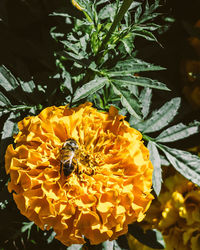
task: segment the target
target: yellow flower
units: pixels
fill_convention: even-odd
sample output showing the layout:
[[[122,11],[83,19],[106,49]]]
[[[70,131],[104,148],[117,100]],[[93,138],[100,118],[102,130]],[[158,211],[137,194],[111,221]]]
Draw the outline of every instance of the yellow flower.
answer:
[[[200,61],[196,60],[186,60],[184,61],[183,61],[181,66],[182,66],[181,68],[182,74],[185,79],[184,80],[191,82],[192,82],[196,81],[199,77],[200,73]]]
[[[20,131],[15,137],[15,146],[9,144],[5,157],[5,168],[10,177],[8,188],[10,192],[14,191],[13,197],[21,213],[34,222],[42,229],[53,229],[56,233],[56,238],[66,245],[85,243],[84,236],[89,239],[91,244],[98,244],[106,240],[112,240],[127,232],[128,224],[143,219],[153,197],[151,194],[152,174],[153,167],[149,159],[149,152],[141,140],[142,136],[138,131],[130,127],[122,115],[118,115],[117,108],[111,107],[109,112],[100,112],[93,108],[91,103],[86,103],[75,108],[69,108],[65,106],[45,108],[38,116],[28,117],[19,122],[18,126]],[[78,153],[72,162],[74,169],[69,175],[65,175],[61,167],[61,149],[66,141],[71,138],[76,141],[78,148]]]
[[[182,70],[183,80],[187,81],[186,82],[186,84],[183,89],[183,93],[184,95],[187,99],[190,104],[195,108],[199,108],[200,106],[200,87],[199,83],[200,73],[200,61],[194,60],[187,60],[182,63]]]
[[[162,190],[160,194],[157,199],[152,204],[150,208],[147,213],[146,220],[142,222],[142,226],[146,229],[155,228],[161,231],[163,235],[166,245],[166,250],[195,250],[199,249],[200,231],[200,188],[188,180],[178,173],[177,173],[166,178],[163,184]]]
[[[149,247],[141,243],[135,238],[130,234],[128,232],[127,237],[129,248],[131,250],[151,250],[153,249]],[[160,249],[156,249],[154,248],[155,250],[159,250]]]
[[[199,57],[200,55],[200,39],[197,37],[190,37],[189,40],[189,42],[192,46],[196,52]],[[195,25],[194,27],[200,29],[200,20],[198,20]]]

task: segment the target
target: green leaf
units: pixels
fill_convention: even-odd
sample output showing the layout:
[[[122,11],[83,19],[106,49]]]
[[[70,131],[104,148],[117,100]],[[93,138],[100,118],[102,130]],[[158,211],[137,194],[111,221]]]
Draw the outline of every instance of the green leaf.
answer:
[[[97,0],[99,1],[95,4],[98,5],[105,3],[110,2],[110,0]]]
[[[161,162],[161,166],[165,166],[166,167],[170,166],[170,162],[168,161],[164,155],[160,155]]]
[[[134,48],[133,37],[132,33],[130,33],[127,35],[122,39],[121,40],[121,41],[123,44],[126,51],[130,56]]]
[[[113,245],[113,249],[110,250],[126,250],[126,248],[123,243],[123,248],[121,247],[120,246],[117,241],[117,240],[112,241],[114,242]],[[127,245],[128,245],[128,244],[127,243]]]
[[[158,25],[154,23],[148,23],[144,25],[143,24],[142,29],[143,29],[151,31],[153,31],[157,30],[163,26],[159,25]]]
[[[161,161],[160,156],[155,143],[150,141],[147,146],[149,150],[150,154],[150,160],[152,163],[154,168],[153,169],[153,178],[152,176],[153,187],[156,194],[158,196],[161,190],[162,180],[162,176]]]
[[[140,19],[140,23],[143,23],[155,18],[161,14],[159,13],[155,13],[156,10],[160,5],[159,6],[160,0],[156,0],[152,3],[154,4],[149,5],[149,3],[150,2],[146,1],[145,8],[144,12]]]
[[[0,66],[0,86],[1,86],[7,91],[11,91],[16,89],[19,85],[18,81],[16,79],[11,73],[5,66]]]
[[[142,13],[142,6],[141,5],[136,9],[135,13],[134,18],[135,23],[138,23],[140,19],[140,17]]]
[[[142,29],[138,27],[132,30],[132,31],[135,36],[139,36],[145,38],[145,39],[150,41],[154,41],[158,42],[157,39],[153,34],[153,33],[150,32],[144,29]]]
[[[163,151],[167,158],[174,168],[186,178],[194,183],[198,185],[200,185],[200,157],[198,156],[185,151],[168,147],[164,145],[158,144],[156,145]]]
[[[130,7],[129,6],[129,11],[132,10],[137,7],[141,5],[141,3],[136,1],[133,1]]]
[[[105,250],[112,250],[114,247],[114,241],[110,241],[108,240],[102,243],[102,249]]]
[[[143,118],[146,118],[149,113],[151,103],[152,95],[152,89],[150,88],[143,88],[140,95],[140,99],[142,103],[142,110]]]
[[[88,66],[92,63],[90,61],[82,57],[78,56],[73,53],[64,51],[59,51],[61,52],[55,53],[58,55],[66,58],[67,59],[77,63],[78,64],[85,67],[90,67]]]
[[[181,123],[178,124],[171,127],[170,127],[157,136],[155,139],[158,142],[171,142],[179,140],[181,140],[190,136],[191,135],[198,133],[200,130],[200,122],[193,122],[195,123],[191,123],[187,126]]]
[[[110,77],[115,76],[119,76],[124,75],[131,74],[148,71],[152,71],[165,70],[165,68],[148,63],[136,58],[131,59],[117,62],[117,64],[113,68],[106,72]]]
[[[97,78],[85,84],[81,87],[75,92],[74,97],[72,101],[72,102],[76,102],[90,95],[103,88],[108,81],[107,78]]]
[[[108,4],[104,6],[100,11],[98,15],[99,19],[103,20],[109,18],[111,18],[109,19],[113,22],[117,6],[114,4]]]
[[[129,85],[135,85],[144,87],[148,87],[163,90],[169,90],[166,86],[166,85],[162,83],[157,81],[158,80],[153,80],[149,78],[144,77],[130,76],[124,76],[122,77],[114,78],[110,79],[115,82],[117,84],[128,86]]]
[[[64,81],[63,86],[67,88],[70,92],[72,95],[73,91],[72,84],[71,82],[71,78],[70,74],[66,71],[64,71],[62,75],[64,79]]]
[[[34,222],[25,222],[21,223],[24,225],[21,227],[21,232],[23,233],[27,231],[27,230],[30,231],[32,227],[34,224]],[[29,231],[29,236],[30,236],[30,232]]]
[[[138,223],[134,223],[130,225],[129,226],[129,233],[133,235],[137,240],[145,245],[154,249],[164,249],[165,247],[165,243],[162,236],[161,232],[155,229],[144,230],[144,229],[140,227]]]
[[[8,118],[4,124],[3,127],[1,134],[1,139],[0,156],[0,162],[4,159],[5,151],[8,145],[9,144],[11,143],[13,134],[17,132],[18,130],[17,126],[16,119],[19,115],[20,114],[15,114],[12,112],[11,111]]]
[[[17,130],[17,125],[14,120],[16,117],[16,115],[12,112],[11,112],[8,118],[4,124],[3,129],[1,133],[2,134],[1,139],[2,140],[12,137],[13,135]]]
[[[79,244],[72,244],[71,246],[67,247],[67,250],[78,250],[82,249],[83,245]]]
[[[47,239],[47,243],[50,244],[55,238],[56,233],[53,231],[52,232],[50,235]],[[77,248],[76,248],[77,250],[79,249]]]
[[[37,109],[37,106],[20,105],[19,105],[11,105],[10,107],[4,108],[6,107],[2,108],[0,106],[0,112],[3,112],[5,114],[9,112],[12,112],[17,113],[22,110],[24,111],[28,109],[31,110],[33,107],[33,109]]]
[[[149,133],[153,132],[158,131],[163,128],[167,126],[173,119],[176,115],[180,106],[181,99],[177,97],[178,98],[173,98],[173,99],[166,103],[158,110],[153,112],[150,118],[147,120],[143,122],[139,123],[135,125],[135,128],[143,132],[144,133]]]
[[[1,92],[0,93],[0,107],[12,106],[12,105],[7,97]]]
[[[137,97],[132,94],[131,96],[130,91],[124,88],[122,88],[118,85],[114,85],[112,82],[113,89],[116,95],[119,95],[121,98],[121,102],[122,104],[127,110],[130,114],[138,119],[141,119],[141,106],[139,101]]]
[[[20,81],[20,83],[21,87],[24,92],[29,94],[33,92],[36,87],[34,82],[33,81],[25,82]]]

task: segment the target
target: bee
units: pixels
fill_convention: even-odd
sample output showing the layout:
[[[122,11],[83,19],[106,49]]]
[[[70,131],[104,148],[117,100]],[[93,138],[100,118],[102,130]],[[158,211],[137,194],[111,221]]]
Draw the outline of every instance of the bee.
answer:
[[[79,149],[77,142],[73,139],[67,139],[63,144],[62,148],[60,150],[60,171],[64,171],[63,172],[66,177],[68,176],[74,171],[75,167],[75,157],[78,151],[78,147]]]

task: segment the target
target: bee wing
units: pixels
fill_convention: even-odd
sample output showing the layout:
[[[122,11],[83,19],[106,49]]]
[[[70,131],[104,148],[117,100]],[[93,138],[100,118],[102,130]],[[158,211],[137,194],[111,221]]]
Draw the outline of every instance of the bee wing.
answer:
[[[69,159],[69,163],[71,166],[73,159],[73,158],[75,154],[74,152],[71,152]]]

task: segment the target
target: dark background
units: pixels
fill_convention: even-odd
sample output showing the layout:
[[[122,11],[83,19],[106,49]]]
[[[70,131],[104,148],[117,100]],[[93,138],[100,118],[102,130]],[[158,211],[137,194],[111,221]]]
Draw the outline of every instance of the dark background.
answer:
[[[48,15],[60,8],[67,7],[75,15],[81,15],[78,11],[73,8],[69,0],[0,0],[0,63],[6,66],[13,74],[24,82],[32,80],[38,84],[48,83],[49,88],[48,91],[53,91],[56,83],[55,79],[49,77],[55,75],[57,69],[54,54],[55,51],[59,50],[59,46],[51,36],[49,31],[54,27],[59,25],[62,27],[62,20]],[[189,44],[188,39],[192,35],[195,22],[200,19],[200,0],[168,0],[160,10],[163,14],[163,18],[158,20],[162,24],[167,22],[169,26],[164,33],[156,34],[161,45],[139,40],[135,42],[139,52],[138,56],[145,60],[162,66],[168,68],[164,72],[152,74],[153,77],[167,84],[172,91],[168,93],[160,91],[155,91],[153,102],[154,107],[160,106],[166,101],[173,97],[178,96],[182,97],[182,106],[178,116],[175,121],[187,123],[193,120],[199,120],[200,108],[188,99],[183,92],[185,85],[192,89],[194,86],[200,86],[200,78],[192,82],[189,81],[183,65],[185,60],[200,60],[199,56],[191,45]],[[0,226],[0,249],[60,249],[67,249],[63,245],[56,240],[54,240],[47,245],[51,232],[46,232],[38,231],[35,225],[32,227],[30,239],[27,239],[27,232],[21,234],[22,221],[28,221],[18,211],[12,199],[11,195],[7,193],[7,188],[4,181],[1,185],[0,200],[8,200],[9,206],[0,210],[1,221]],[[183,142],[172,145],[175,147],[186,149],[189,147],[199,145],[200,137],[196,135]],[[36,105],[39,100],[35,100]]]

